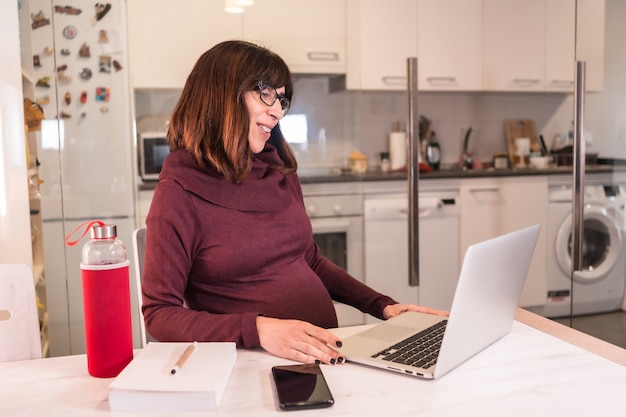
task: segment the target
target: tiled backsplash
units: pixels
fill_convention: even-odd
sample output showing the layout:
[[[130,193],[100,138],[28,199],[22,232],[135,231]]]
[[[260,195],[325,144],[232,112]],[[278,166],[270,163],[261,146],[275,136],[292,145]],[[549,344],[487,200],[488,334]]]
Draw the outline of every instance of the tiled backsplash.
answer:
[[[308,143],[293,145],[301,167],[337,167],[342,165],[351,152],[359,150],[368,156],[370,165],[378,164],[380,152],[389,150],[388,135],[396,121],[406,128],[408,96],[404,92],[356,91],[329,92],[329,78],[325,76],[307,76],[297,75],[295,79],[293,103],[289,114],[306,114],[308,122]],[[504,119],[527,118],[535,120],[538,133],[543,133],[549,147],[555,134],[565,134],[571,122],[572,104],[571,96],[563,94],[533,93],[420,93],[418,97],[418,112],[432,120],[431,129],[436,131],[442,150],[442,164],[447,165],[457,164],[461,151],[463,135],[469,126],[474,127],[469,147],[482,161],[490,161],[495,153],[506,152]],[[136,113],[138,130],[153,129],[164,124],[175,105],[180,92],[171,90],[143,90],[136,93]]]

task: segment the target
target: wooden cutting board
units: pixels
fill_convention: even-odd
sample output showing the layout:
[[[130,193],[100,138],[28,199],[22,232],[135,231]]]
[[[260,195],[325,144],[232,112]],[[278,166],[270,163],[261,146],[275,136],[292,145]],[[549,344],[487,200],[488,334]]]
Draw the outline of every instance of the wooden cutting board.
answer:
[[[541,149],[536,132],[534,120],[530,119],[514,119],[510,120],[505,120],[505,128],[508,147],[509,158],[513,161],[515,153],[515,138],[526,137],[530,138],[531,144],[531,152],[540,152]]]

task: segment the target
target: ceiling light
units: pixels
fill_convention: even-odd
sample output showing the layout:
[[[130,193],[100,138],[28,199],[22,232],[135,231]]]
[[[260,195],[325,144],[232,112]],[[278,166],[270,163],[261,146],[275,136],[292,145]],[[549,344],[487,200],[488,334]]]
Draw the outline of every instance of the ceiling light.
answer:
[[[225,0],[225,5],[224,10],[228,13],[242,13],[245,11],[245,7],[252,6],[255,2],[252,0]]]

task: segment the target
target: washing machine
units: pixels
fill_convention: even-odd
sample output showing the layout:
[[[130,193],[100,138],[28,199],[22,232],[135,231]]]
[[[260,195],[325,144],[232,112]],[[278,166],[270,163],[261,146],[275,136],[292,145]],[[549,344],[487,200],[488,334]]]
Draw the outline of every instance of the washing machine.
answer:
[[[551,183],[549,193],[548,236],[549,240],[547,298],[546,303],[541,314],[547,317],[561,317],[570,315],[570,302],[573,315],[590,314],[618,310],[622,307],[626,277],[626,244],[624,235],[626,195],[624,183],[618,183],[610,176],[593,177],[588,175],[585,179],[584,197],[583,269],[572,274],[571,269],[572,193],[571,178],[563,178],[560,183]]]

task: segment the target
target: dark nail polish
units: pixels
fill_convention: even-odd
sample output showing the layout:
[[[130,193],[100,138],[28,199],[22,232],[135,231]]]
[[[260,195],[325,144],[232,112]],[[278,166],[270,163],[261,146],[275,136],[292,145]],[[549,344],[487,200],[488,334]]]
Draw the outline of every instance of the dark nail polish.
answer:
[[[344,358],[340,356],[341,357],[338,357],[337,361],[338,363],[342,363],[344,362]]]
[[[320,363],[321,365],[321,361],[319,359],[315,359],[315,363],[319,365]]]
[[[336,344],[337,347],[342,347],[342,343],[341,341],[337,341]]]
[[[334,365],[336,362],[337,361],[333,358],[331,358],[330,361],[330,363]]]

